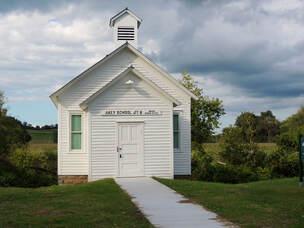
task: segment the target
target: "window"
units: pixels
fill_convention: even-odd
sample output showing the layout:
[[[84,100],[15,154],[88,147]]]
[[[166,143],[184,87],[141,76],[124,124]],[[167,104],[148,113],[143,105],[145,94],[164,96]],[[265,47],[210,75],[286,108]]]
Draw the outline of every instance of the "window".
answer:
[[[135,31],[134,33],[134,27],[118,27],[118,40],[134,40],[135,34],[134,36]]]
[[[179,149],[179,116],[178,114],[174,114],[173,117],[173,141],[174,149]]]
[[[82,136],[81,115],[77,114],[79,115],[71,115],[71,150],[80,150],[81,148],[81,144],[82,144],[81,140]]]

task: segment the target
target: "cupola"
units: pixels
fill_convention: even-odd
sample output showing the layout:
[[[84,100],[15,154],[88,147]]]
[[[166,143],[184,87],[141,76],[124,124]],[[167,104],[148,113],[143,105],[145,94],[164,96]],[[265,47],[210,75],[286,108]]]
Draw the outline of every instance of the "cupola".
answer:
[[[113,33],[114,41],[117,45],[118,46],[122,44],[123,43],[128,42],[132,44],[133,46],[137,48],[138,40],[138,30],[142,21],[143,20],[138,17],[131,11],[127,8],[125,8],[110,19],[110,25],[113,29]]]

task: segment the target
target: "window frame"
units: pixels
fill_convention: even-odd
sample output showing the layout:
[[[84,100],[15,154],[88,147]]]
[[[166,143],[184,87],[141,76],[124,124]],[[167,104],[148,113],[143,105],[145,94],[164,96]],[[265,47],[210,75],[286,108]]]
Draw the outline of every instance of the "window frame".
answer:
[[[84,143],[83,138],[84,134],[84,130],[83,125],[84,127],[83,118],[83,113],[78,111],[70,111],[69,118],[69,151],[71,153],[79,153],[83,152],[84,148]],[[79,131],[77,132],[81,134],[80,138],[81,142],[80,145],[80,149],[72,149],[72,133],[73,135],[72,128],[72,116],[80,116],[81,125],[81,129],[80,133]],[[76,132],[75,132],[73,133],[78,133]]]
[[[180,144],[181,146],[180,139],[181,132],[180,129],[180,114],[176,112],[174,112],[173,115],[173,130],[172,128],[173,132],[173,146],[174,152],[179,152],[180,150]],[[174,141],[175,136],[174,138],[175,133],[178,133],[177,140],[178,138],[178,146],[176,149]],[[174,129],[174,116],[177,116],[177,121],[178,127],[177,125],[177,129],[178,130]]]

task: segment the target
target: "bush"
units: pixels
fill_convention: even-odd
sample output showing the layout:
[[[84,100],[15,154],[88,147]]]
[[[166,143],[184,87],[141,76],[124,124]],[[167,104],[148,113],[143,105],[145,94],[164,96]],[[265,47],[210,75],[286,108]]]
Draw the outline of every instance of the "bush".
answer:
[[[223,135],[220,142],[221,148],[222,149],[219,154],[223,160],[225,162],[231,165],[236,166],[245,166],[249,167],[253,169],[260,167],[264,167],[266,159],[266,154],[258,148],[258,144],[251,142],[246,142],[242,136],[242,130],[237,127],[230,127],[225,129],[224,130]]]
[[[251,169],[247,167],[243,166],[235,166],[230,164],[226,164],[215,160],[212,156],[206,153],[202,145],[194,144],[192,154],[192,177],[198,180],[218,182],[229,183],[240,183],[258,180],[258,174]]]
[[[12,152],[17,148],[26,145],[31,139],[30,135],[28,133],[20,121],[12,117],[6,116],[0,116],[0,157],[5,158]]]
[[[225,165],[221,164],[216,164],[215,167],[215,171],[213,181],[217,182],[230,183],[243,183],[253,181],[257,181],[258,179],[258,175],[249,168],[245,166],[235,166],[228,164]]]
[[[194,150],[192,152],[192,177],[195,179],[209,181],[213,181],[214,169],[213,162],[213,158],[205,152],[204,147],[203,149],[202,145],[196,145]]]
[[[299,171],[299,167],[298,152],[290,152],[288,149],[287,151],[283,148],[279,148],[278,150],[269,155],[268,160],[268,165],[271,171],[271,177],[275,178],[280,177],[293,177],[298,175]]]
[[[30,187],[35,187],[52,185],[57,183],[57,176],[56,172],[57,166],[57,157],[56,153],[49,151],[40,151],[32,152],[27,149],[29,148],[18,148],[15,152],[11,154],[9,161],[6,165],[2,165],[0,171],[0,186],[7,186]]]
[[[16,172],[17,171],[7,170],[1,170],[0,173],[0,186],[9,187],[9,186],[20,187],[36,187],[53,185],[57,183],[57,177],[53,175],[42,172],[38,172],[34,170],[26,169],[20,169]]]

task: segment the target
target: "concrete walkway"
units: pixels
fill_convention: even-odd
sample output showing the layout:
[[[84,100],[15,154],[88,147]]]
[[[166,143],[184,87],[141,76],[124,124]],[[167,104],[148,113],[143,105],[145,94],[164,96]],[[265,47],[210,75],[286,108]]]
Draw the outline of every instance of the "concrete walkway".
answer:
[[[182,227],[187,228],[196,227],[204,227],[208,228],[225,227],[226,225],[218,220],[216,214],[211,212],[196,204],[191,203],[190,201],[166,186],[151,178],[142,177],[144,178],[117,178],[116,182],[131,196],[133,201],[152,224],[157,227],[172,228]]]

